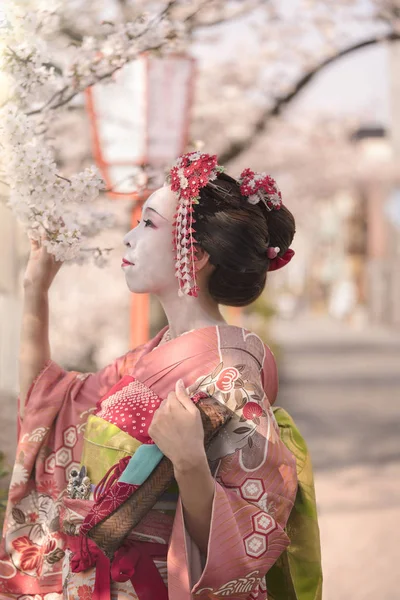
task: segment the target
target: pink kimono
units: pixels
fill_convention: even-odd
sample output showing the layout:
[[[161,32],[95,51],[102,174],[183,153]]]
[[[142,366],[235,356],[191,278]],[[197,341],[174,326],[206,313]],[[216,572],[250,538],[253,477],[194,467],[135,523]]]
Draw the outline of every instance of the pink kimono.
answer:
[[[238,600],[267,600],[265,575],[290,543],[284,529],[294,503],[297,487],[295,459],[280,439],[279,429],[271,408],[278,392],[275,360],[270,350],[256,334],[239,327],[225,325],[198,329],[158,346],[166,328],[159,332],[150,342],[130,352],[95,374],[68,373],[51,360],[36,379],[28,394],[24,420],[20,423],[18,449],[10,488],[9,501],[0,556],[0,599],[15,598],[21,600],[91,600],[99,597],[114,600],[158,600],[157,588],[167,586],[169,600],[182,600],[226,597]],[[78,572],[71,571],[75,548],[68,547],[69,534],[78,532],[93,505],[93,500],[70,500],[66,490],[71,473],[86,461],[94,484],[113,463],[134,453],[136,441],[108,417],[110,406],[118,412],[122,396],[107,397],[107,392],[126,375],[132,375],[148,399],[153,394],[163,399],[173,389],[178,378],[182,378],[190,396],[202,391],[225,403],[235,414],[212,442],[207,452],[211,471],[215,479],[215,492],[207,557],[202,556],[186,530],[180,498],[172,493],[165,494],[128,537],[156,567],[156,576],[135,588],[131,577],[123,581],[109,572],[100,571],[100,562]],[[136,566],[138,581],[141,561]]]

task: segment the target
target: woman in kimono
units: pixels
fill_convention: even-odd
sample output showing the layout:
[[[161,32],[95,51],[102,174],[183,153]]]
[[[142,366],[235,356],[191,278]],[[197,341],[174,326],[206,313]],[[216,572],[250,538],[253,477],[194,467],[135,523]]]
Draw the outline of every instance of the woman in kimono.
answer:
[[[124,237],[125,251],[122,267],[130,292],[156,294],[165,311],[169,324],[145,345],[134,349],[96,373],[67,372],[51,359],[48,337],[48,291],[60,265],[34,240],[25,276],[25,298],[21,339],[18,444],[0,557],[0,598],[27,600],[182,600],[226,597],[238,600],[320,598],[319,551],[308,552],[305,563],[299,557],[298,535],[290,558],[288,519],[294,517],[299,470],[309,469],[302,441],[288,415],[281,413],[281,431],[272,409],[277,393],[277,373],[273,354],[257,335],[243,328],[225,324],[218,305],[245,306],[257,299],[264,289],[267,272],[285,266],[294,254],[290,247],[295,231],[294,217],[283,204],[280,192],[273,178],[245,169],[238,182],[224,173],[215,156],[195,152],[179,158],[166,185],[151,195],[143,205],[142,220]],[[117,540],[127,504],[145,489],[151,490],[161,465],[169,463],[173,476],[164,492],[143,511],[143,496],[135,505],[144,517],[128,523],[115,549],[108,553],[92,532],[104,524],[108,535]],[[211,400],[230,416],[205,449],[202,415],[197,403]],[[301,490],[311,503],[297,512],[309,520],[293,527],[294,535],[316,528],[311,479]]]

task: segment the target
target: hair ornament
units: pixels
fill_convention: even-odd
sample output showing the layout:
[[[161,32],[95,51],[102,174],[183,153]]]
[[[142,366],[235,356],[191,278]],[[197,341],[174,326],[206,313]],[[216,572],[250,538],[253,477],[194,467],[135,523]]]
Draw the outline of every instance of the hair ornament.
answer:
[[[254,205],[262,201],[268,210],[279,210],[282,206],[282,195],[275,180],[270,176],[265,173],[257,173],[248,168],[241,173],[239,180],[241,194],[247,198],[249,203]]]
[[[280,248],[278,247],[269,247],[267,250],[267,255],[270,260],[275,259],[278,255],[280,251]]]
[[[289,248],[281,257],[277,256],[275,258],[271,259],[268,267],[268,271],[274,271],[282,268],[288,264],[292,259],[295,254],[293,250]]]
[[[195,231],[193,214],[194,210],[193,205],[199,203],[199,195],[200,189],[206,186],[211,181],[215,180],[219,174],[225,169],[217,164],[217,156],[206,154],[196,151],[180,156],[170,171],[170,182],[172,191],[176,192],[178,196],[178,204],[173,223],[173,246],[175,254],[175,274],[178,279],[179,285],[178,295],[198,296],[198,287],[196,283],[196,271],[195,266],[197,250],[194,245],[195,241],[193,235]]]

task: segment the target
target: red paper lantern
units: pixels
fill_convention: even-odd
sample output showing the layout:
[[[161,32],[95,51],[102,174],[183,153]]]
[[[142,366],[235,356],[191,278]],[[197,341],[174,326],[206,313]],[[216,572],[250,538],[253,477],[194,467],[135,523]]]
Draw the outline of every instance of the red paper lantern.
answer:
[[[87,90],[86,96],[88,112],[92,128],[93,154],[112,198],[131,198],[135,200],[162,185],[166,169],[186,150],[192,101],[195,64],[193,58],[183,55],[172,55],[161,58],[143,55],[139,59],[128,64],[116,73],[112,82],[99,84]],[[144,168],[144,165],[153,176],[149,181]]]

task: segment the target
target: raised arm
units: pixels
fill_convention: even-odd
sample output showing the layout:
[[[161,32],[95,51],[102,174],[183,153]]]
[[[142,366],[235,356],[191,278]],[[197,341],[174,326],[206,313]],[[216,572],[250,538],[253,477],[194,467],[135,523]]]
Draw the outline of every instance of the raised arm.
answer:
[[[26,398],[30,387],[51,356],[49,340],[49,315],[48,292],[53,281],[63,262],[56,261],[53,255],[49,254],[41,242],[31,240],[31,250],[23,281],[24,289],[24,296],[19,355],[20,416],[23,417]]]

